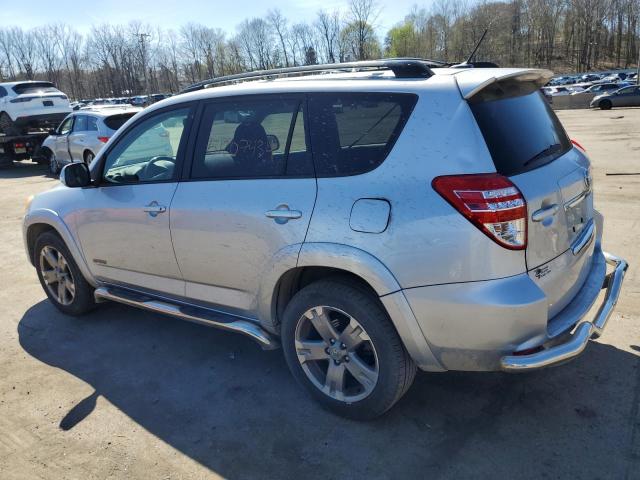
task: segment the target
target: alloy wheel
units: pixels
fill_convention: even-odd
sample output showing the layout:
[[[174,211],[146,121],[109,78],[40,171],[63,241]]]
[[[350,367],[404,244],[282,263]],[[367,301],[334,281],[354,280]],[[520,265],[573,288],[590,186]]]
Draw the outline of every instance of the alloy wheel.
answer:
[[[347,403],[351,403],[362,400],[371,394],[378,382],[379,366],[376,350],[368,334],[357,320],[345,312],[336,308],[327,306],[316,306],[305,312],[298,321],[295,333],[295,347],[298,360],[305,374],[315,387],[331,398]]]
[[[53,298],[62,305],[70,305],[73,301],[75,297],[75,285],[73,276],[66,260],[60,251],[51,246],[44,246],[40,253],[39,263],[41,274],[47,289]]]

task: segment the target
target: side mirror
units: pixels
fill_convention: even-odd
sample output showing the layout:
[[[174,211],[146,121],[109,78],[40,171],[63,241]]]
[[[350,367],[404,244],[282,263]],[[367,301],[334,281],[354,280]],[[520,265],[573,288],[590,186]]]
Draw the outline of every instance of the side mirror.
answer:
[[[62,184],[68,187],[73,188],[85,187],[89,186],[91,182],[91,178],[88,166],[83,162],[81,163],[71,163],[64,166],[61,171],[59,177]]]

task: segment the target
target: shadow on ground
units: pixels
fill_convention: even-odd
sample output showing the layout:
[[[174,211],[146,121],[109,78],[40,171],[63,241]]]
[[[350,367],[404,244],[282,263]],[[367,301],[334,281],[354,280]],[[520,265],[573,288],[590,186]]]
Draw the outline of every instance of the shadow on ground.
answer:
[[[247,338],[117,305],[105,305],[84,319],[61,315],[45,300],[30,308],[17,326],[22,347],[35,358],[66,371],[93,386],[95,393],[80,399],[70,411],[60,413],[60,429],[70,432],[81,421],[89,421],[98,396],[103,396],[149,432],[224,477],[232,479],[266,477],[345,478],[468,477],[569,478],[631,478],[636,461],[631,450],[633,402],[639,402],[637,384],[639,357],[604,344],[593,343],[582,357],[569,365],[532,374],[470,373],[419,374],[413,387],[394,409],[378,421],[363,423],[349,422],[322,411],[295,384],[279,351],[264,352]]]
[[[34,177],[53,178],[48,169],[48,166],[30,162],[29,161],[15,162],[12,164],[0,167],[0,179],[14,179],[30,177]]]

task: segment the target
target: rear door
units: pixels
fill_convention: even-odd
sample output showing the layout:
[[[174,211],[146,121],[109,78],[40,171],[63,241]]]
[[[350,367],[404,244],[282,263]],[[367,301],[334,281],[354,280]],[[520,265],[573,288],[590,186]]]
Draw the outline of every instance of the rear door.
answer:
[[[86,148],[87,126],[87,115],[76,115],[74,124],[72,130],[68,136],[68,145],[70,158],[74,161],[83,161],[83,155]]]
[[[571,142],[555,114],[537,91],[529,92],[525,86],[523,91],[504,85],[502,89],[518,93],[497,96],[489,92],[474,96],[469,103],[494,161],[497,172],[510,178],[523,194],[527,202],[528,214],[528,241],[526,253],[527,269],[532,270],[550,261],[570,249],[593,218],[593,207],[588,160]]]
[[[189,298],[219,305],[230,311],[251,316],[256,314],[257,296],[262,280],[279,254],[284,250],[298,252],[305,238],[316,196],[316,186],[310,149],[308,147],[303,96],[264,95],[234,98],[206,103],[203,110],[197,142],[188,178],[179,184],[171,206],[171,233],[178,263],[186,284],[186,294]]]

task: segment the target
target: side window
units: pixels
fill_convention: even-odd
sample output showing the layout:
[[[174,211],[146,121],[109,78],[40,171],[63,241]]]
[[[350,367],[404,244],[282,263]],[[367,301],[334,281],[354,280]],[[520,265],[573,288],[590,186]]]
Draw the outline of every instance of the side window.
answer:
[[[97,118],[92,116],[87,116],[87,131],[97,131],[98,129],[97,122]]]
[[[313,94],[309,97],[311,141],[317,176],[344,176],[364,173],[375,168],[383,162],[393,146],[404,126],[417,100],[417,96],[412,94],[369,93]]]
[[[0,87],[0,98],[7,96],[7,92],[5,88],[1,86]]]
[[[58,130],[59,135],[64,135],[68,134],[71,130],[73,125],[74,117],[67,117],[61,124]]]
[[[164,181],[173,179],[176,172],[176,160],[179,148],[182,140],[190,109],[186,108],[155,115],[143,121],[127,132],[109,152],[105,161],[103,179],[106,183],[125,184],[143,182]]]
[[[73,131],[76,132],[83,132],[87,130],[87,117],[84,115],[78,115],[80,116],[76,116],[76,119],[73,127]]]
[[[193,162],[191,177],[195,179],[214,178],[249,178],[276,177],[288,175],[308,175],[313,173],[310,154],[307,147],[302,103],[301,99],[283,98],[266,98],[248,99],[246,97],[235,101],[223,101],[207,105],[204,112]]]

